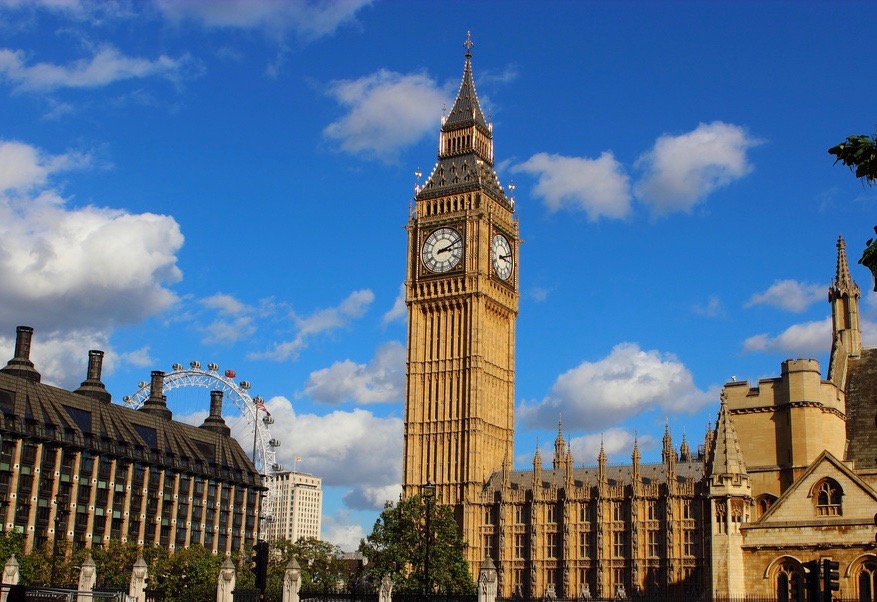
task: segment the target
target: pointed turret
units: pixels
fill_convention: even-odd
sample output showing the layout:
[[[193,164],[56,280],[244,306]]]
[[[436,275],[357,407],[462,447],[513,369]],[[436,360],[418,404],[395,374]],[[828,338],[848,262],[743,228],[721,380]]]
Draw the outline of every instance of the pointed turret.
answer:
[[[845,249],[845,241],[841,235],[837,242],[837,261],[835,278],[828,290],[828,299],[832,308],[833,337],[828,378],[843,387],[844,383],[837,379],[844,379],[846,372],[845,365],[848,357],[859,357],[862,348],[858,301],[861,296],[860,289],[851,276]]]
[[[539,451],[538,444],[533,459],[533,479],[532,486],[534,499],[540,498],[542,487],[542,462],[540,450]]]
[[[560,469],[563,465],[566,453],[566,444],[563,436],[562,427],[562,419],[559,419],[558,424],[558,433],[555,442],[554,447],[553,468],[556,470]]]
[[[607,475],[606,470],[607,458],[604,447],[604,444],[601,438],[601,443],[600,450],[598,456],[598,480],[600,484],[605,484],[607,481]]]
[[[472,68],[471,37],[467,32],[464,72],[458,93],[450,113],[442,119],[439,144],[438,162],[424,185],[415,196],[419,200],[460,192],[479,189],[489,193],[495,199],[510,207],[511,203],[507,197],[493,169],[494,162],[492,128],[485,119],[476,91]]]
[[[570,448],[567,448],[566,456],[564,461],[565,473],[565,486],[567,491],[571,490],[574,485],[574,473],[573,471],[574,465],[572,453]]]
[[[682,443],[680,447],[680,461],[685,462],[689,462],[692,460],[691,453],[685,434],[683,432],[683,438]]]
[[[641,471],[641,463],[640,465],[641,458],[638,446],[638,437],[635,437],[633,449],[631,458],[632,464],[631,480],[634,492],[638,493],[642,484]]]
[[[707,469],[715,482],[729,478],[737,478],[741,475],[747,475],[745,464],[742,456],[736,431],[732,422],[726,399],[723,394],[721,401],[720,410],[715,430],[715,434],[712,444],[712,448],[707,465]]]
[[[506,491],[510,490],[511,486],[511,481],[510,477],[511,473],[511,464],[507,453],[504,457],[502,465],[502,489]]]

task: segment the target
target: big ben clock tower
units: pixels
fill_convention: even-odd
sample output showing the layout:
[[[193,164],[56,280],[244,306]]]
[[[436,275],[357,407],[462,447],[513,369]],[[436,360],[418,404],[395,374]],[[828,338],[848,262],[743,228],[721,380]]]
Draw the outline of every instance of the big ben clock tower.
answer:
[[[454,506],[466,540],[474,541],[479,518],[468,502],[475,500],[488,477],[513,457],[515,322],[518,310],[518,264],[519,232],[512,199],[506,196],[494,170],[492,127],[485,120],[476,93],[471,66],[471,40],[467,37],[463,79],[451,112],[442,120],[437,163],[422,188],[417,189],[414,209],[408,224],[407,303],[409,309],[407,379],[403,468],[405,496],[418,494],[425,483],[435,484],[437,503]]]

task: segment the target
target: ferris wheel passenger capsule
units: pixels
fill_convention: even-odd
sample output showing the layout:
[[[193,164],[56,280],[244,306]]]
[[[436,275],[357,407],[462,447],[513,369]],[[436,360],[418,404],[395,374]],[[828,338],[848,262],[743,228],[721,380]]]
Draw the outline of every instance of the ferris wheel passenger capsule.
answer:
[[[282,445],[281,444],[280,440],[276,439],[272,439],[269,441],[269,445],[272,447],[279,447]]]
[[[264,424],[269,425],[274,423],[274,420],[272,416],[268,415],[262,419]]]
[[[243,389],[247,390],[251,388],[251,385],[249,381],[240,381],[239,386]]]
[[[127,395],[123,397],[123,401],[127,403],[128,402],[131,400],[131,396],[127,396]]]
[[[173,371],[178,372],[183,370],[183,365],[179,363],[174,363],[172,366]]]
[[[138,383],[138,387],[141,389],[145,388],[146,387],[148,383],[145,382],[145,381],[141,381]]]
[[[195,360],[191,362],[190,363],[190,367],[193,369],[199,369],[201,368],[201,364],[199,361]]]
[[[209,363],[208,366],[208,370],[212,372],[217,372],[219,368],[218,364],[214,363]]]
[[[276,463],[272,465],[272,469],[276,472],[279,472],[283,470],[283,465],[278,463]]]

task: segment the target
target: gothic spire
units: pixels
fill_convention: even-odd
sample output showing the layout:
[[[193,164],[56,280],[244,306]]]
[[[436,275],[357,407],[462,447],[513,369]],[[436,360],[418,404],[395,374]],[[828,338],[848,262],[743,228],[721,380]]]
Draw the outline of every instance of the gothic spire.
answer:
[[[563,436],[562,427],[562,417],[560,417],[558,421],[558,433],[554,443],[555,451],[554,449],[553,468],[556,470],[561,468],[564,464],[566,444]]]
[[[475,190],[487,191],[494,199],[511,207],[511,203],[500,184],[493,167],[494,163],[492,129],[485,119],[476,91],[472,69],[471,35],[467,34],[464,71],[458,92],[450,113],[442,118],[439,138],[438,161],[423,187],[415,194],[418,201],[448,194],[464,193]]]
[[[473,125],[489,133],[490,129],[484,117],[476,92],[471,63],[471,49],[474,44],[471,40],[471,32],[467,32],[467,38],[464,44],[466,48],[464,72],[460,87],[454,104],[449,114],[442,125],[442,130],[447,131]]]
[[[723,393],[721,400],[720,410],[715,431],[715,436],[712,442],[713,447],[709,456],[708,470],[711,475],[736,475],[747,474],[745,465],[739,445],[738,437],[728,410],[726,398]]]
[[[842,236],[839,236],[837,243],[838,255],[837,254],[836,274],[835,278],[831,286],[829,295],[831,300],[839,297],[842,295],[859,298],[861,295],[859,287],[852,279],[845,250],[845,242]]]

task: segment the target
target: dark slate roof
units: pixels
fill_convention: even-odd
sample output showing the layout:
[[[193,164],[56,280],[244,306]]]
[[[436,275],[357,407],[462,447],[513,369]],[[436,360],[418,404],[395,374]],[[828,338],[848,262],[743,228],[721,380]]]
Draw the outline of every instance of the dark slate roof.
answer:
[[[464,127],[469,127],[473,124],[484,132],[489,134],[490,130],[485,119],[478,99],[471,67],[471,54],[467,51],[462,81],[453,107],[442,127],[442,131],[450,131]]]
[[[452,194],[458,194],[478,190],[483,190],[487,191],[498,200],[508,204],[508,201],[496,174],[491,166],[482,160],[474,153],[452,156],[439,159],[423,188],[417,195],[417,199],[424,199]]]
[[[877,417],[877,407],[874,402],[877,398],[877,348],[863,348],[859,358],[849,358],[846,386],[846,418],[847,436],[849,441],[845,459],[855,461],[855,469],[877,469],[877,428],[875,428],[875,417]]]
[[[704,463],[700,458],[686,462],[677,461],[676,466],[676,482],[701,481],[704,475]],[[643,485],[647,485],[667,482],[667,465],[663,463],[640,464],[640,476]],[[606,466],[607,479],[609,486],[631,484],[633,471],[631,465]],[[576,486],[596,486],[598,482],[598,467],[582,467],[573,469],[573,476]],[[533,478],[533,470],[523,470],[510,472],[510,484],[512,489],[527,490],[532,488]],[[564,487],[565,470],[543,470],[541,474],[543,488],[555,487],[559,489]],[[500,491],[502,486],[502,471],[493,473],[485,486],[485,491]]]
[[[252,462],[235,439],[207,430],[73,392],[0,370],[0,430],[81,448],[173,469],[198,473],[214,478],[261,487],[261,480]]]

